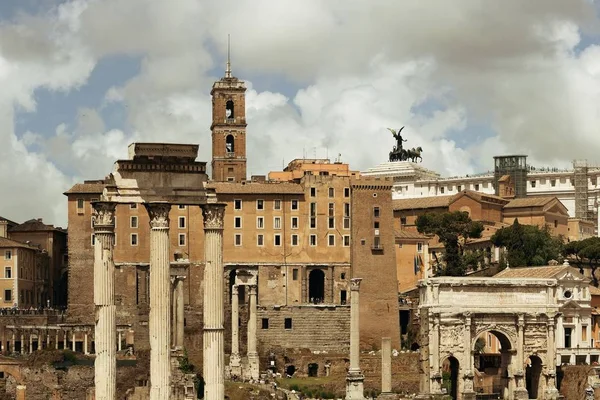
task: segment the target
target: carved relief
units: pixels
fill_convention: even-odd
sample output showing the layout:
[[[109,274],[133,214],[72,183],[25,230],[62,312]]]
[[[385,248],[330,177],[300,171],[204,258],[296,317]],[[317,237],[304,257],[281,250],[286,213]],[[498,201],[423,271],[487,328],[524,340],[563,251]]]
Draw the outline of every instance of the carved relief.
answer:
[[[204,220],[204,229],[223,229],[224,220],[225,204],[214,203],[216,204],[207,204],[202,207],[202,212]]]
[[[169,228],[169,213],[171,208],[171,204],[167,203],[145,203],[144,205],[146,208],[150,218],[150,224],[151,228]]]
[[[524,351],[528,354],[534,354],[540,352],[545,352],[547,348],[547,328],[546,324],[526,324],[524,331]]]
[[[112,202],[92,202],[93,210],[93,214],[92,219],[94,227],[114,227],[115,223],[115,215],[116,203]]]
[[[440,324],[440,334],[441,338],[440,343],[440,356],[443,357],[448,353],[456,354],[464,352],[464,336],[463,331],[464,327],[461,325],[448,325]]]
[[[351,291],[359,291],[360,287],[360,284],[362,280],[362,278],[352,278],[351,281],[350,287]]]

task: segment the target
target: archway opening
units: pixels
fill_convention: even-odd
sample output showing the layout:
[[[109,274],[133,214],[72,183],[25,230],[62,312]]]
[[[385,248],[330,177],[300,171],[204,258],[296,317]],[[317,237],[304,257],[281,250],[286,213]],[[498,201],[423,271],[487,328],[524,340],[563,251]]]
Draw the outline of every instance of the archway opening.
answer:
[[[511,342],[505,334],[499,331],[491,330],[479,334],[473,345],[475,378],[474,376],[474,389],[476,393],[497,396],[500,398],[507,398],[509,383],[508,371],[511,360]]]
[[[235,149],[234,136],[230,134],[226,136],[226,152],[229,153],[234,153],[235,151]]]
[[[324,299],[325,275],[323,271],[319,269],[315,269],[310,272],[309,277],[309,296],[310,302],[315,304],[322,303]]]
[[[318,375],[318,364],[316,363],[312,363],[308,364],[308,376],[311,377],[317,377]]]
[[[455,357],[451,356],[443,360],[442,367],[442,386],[451,397],[451,398],[456,400],[458,395],[458,384],[459,368],[460,368],[459,361]]]
[[[527,359],[526,376],[526,388],[529,395],[529,399],[538,399],[539,395],[539,390],[542,368],[542,360],[538,356],[532,355]]]
[[[293,365],[288,365],[286,368],[285,372],[288,377],[292,377],[294,374],[296,370],[295,366]]]
[[[231,119],[235,118],[234,115],[234,103],[232,100],[228,100],[226,103],[226,118]]]

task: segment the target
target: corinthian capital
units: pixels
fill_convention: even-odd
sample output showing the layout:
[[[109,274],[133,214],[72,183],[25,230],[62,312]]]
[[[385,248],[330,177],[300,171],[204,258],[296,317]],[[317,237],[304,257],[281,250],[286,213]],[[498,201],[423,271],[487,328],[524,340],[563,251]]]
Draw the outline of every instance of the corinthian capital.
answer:
[[[150,218],[150,221],[149,221],[151,228],[169,228],[169,214],[171,207],[170,203],[158,203],[145,203],[144,205],[146,208]]]
[[[351,291],[359,291],[362,278],[352,278],[351,281],[351,286],[350,284]]]
[[[223,229],[224,221],[225,204],[219,203],[213,203],[211,204],[206,204],[202,206],[202,210],[204,221],[204,229]]]
[[[92,220],[94,228],[100,227],[107,228],[114,228],[115,222],[115,215],[116,203],[112,202],[104,201],[98,201],[96,202],[92,202],[93,212]]]

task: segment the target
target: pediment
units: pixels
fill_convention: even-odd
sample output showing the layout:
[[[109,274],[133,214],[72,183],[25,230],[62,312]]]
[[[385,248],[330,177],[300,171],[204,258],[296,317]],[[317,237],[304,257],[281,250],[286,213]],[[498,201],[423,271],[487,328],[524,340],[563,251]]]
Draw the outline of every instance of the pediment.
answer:
[[[573,300],[570,300],[563,304],[562,308],[565,309],[580,309],[583,307],[577,303],[577,302]]]

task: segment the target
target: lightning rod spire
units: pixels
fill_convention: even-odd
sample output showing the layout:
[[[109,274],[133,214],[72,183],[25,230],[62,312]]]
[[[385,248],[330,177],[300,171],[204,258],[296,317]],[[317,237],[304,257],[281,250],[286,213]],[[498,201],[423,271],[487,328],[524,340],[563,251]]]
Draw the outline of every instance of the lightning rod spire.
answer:
[[[230,78],[232,77],[231,72],[230,53],[230,34],[228,34],[228,40],[227,55],[227,59],[225,76],[226,78]]]

